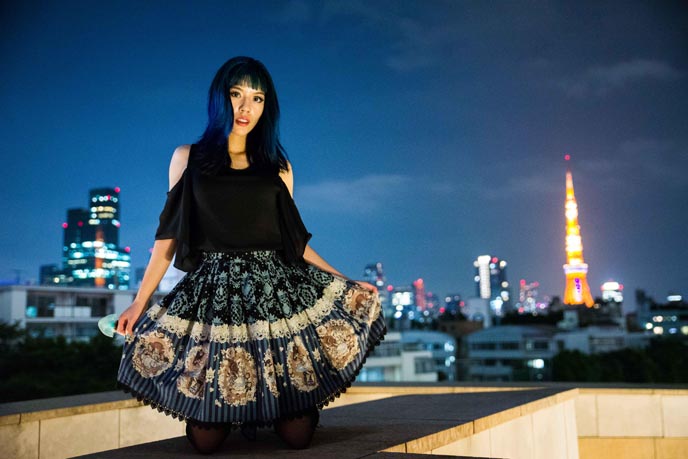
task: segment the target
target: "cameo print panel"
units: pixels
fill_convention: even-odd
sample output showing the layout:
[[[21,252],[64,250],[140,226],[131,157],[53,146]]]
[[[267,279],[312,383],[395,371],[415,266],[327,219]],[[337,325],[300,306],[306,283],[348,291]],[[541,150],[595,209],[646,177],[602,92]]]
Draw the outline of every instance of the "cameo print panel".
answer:
[[[137,372],[145,378],[152,378],[161,374],[172,366],[174,359],[174,355],[173,344],[170,338],[160,331],[156,331],[140,336],[133,352],[132,363]]]

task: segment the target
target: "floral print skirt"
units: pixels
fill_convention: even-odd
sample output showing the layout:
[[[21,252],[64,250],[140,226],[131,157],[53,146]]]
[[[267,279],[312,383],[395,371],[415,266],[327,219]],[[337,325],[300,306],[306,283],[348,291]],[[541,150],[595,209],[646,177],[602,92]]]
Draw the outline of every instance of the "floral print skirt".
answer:
[[[270,426],[276,419],[300,416],[315,407],[322,408],[350,386],[371,351],[384,337],[386,328],[378,295],[354,282],[332,274],[310,264],[294,265],[286,263],[276,250],[254,250],[237,252],[202,252],[202,259],[197,268],[187,273],[165,297],[142,313],[134,326],[133,334],[126,335],[116,385],[146,404],[182,421],[207,428],[222,424],[237,427],[241,425]]]

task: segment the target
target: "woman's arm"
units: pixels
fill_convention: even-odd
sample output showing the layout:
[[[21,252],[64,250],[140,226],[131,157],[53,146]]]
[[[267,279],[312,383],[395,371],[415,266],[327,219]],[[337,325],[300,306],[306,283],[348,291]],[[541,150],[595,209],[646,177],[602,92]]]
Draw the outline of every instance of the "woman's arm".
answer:
[[[175,239],[162,239],[155,241],[150,260],[146,269],[139,289],[135,299],[147,303],[165,274],[171,262],[175,252],[177,243]],[[181,145],[175,149],[170,162],[169,171],[169,190],[171,190],[180,179],[188,162],[190,145]]]
[[[318,267],[323,270],[339,276],[343,278],[349,279],[330,265],[313,249],[307,244],[305,248],[304,255],[304,259],[309,263]]]
[[[145,270],[144,275],[134,301],[141,304],[142,307],[145,307],[170,265],[176,249],[176,239],[163,239],[155,241],[149,262]]]
[[[170,265],[176,250],[177,242],[174,238],[155,240],[153,249],[140,286],[132,304],[118,317],[116,332],[123,335],[133,333],[133,326],[145,309],[149,301]],[[170,163],[169,172],[169,189],[171,190],[180,178],[187,164],[189,151],[189,145],[182,145],[175,150]]]
[[[324,260],[308,243],[305,248],[303,257],[305,261],[323,270],[339,276],[346,279],[349,279]],[[288,161],[288,171],[280,171],[280,176],[285,183],[293,199],[293,171],[290,163]],[[373,291],[377,292],[377,288],[373,285],[369,283],[361,281],[355,281],[360,285]]]

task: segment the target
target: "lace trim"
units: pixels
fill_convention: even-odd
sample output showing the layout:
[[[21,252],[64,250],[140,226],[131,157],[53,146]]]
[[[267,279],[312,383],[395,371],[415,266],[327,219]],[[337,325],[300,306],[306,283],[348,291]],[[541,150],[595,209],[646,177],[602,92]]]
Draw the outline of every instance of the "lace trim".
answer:
[[[334,308],[334,303],[337,298],[341,297],[346,287],[346,282],[336,277],[325,289],[322,296],[312,307],[290,317],[272,322],[266,320],[258,321],[252,324],[236,325],[222,324],[218,325],[206,324],[166,314],[167,309],[157,303],[147,310],[146,314],[161,328],[175,334],[180,338],[188,334],[198,342],[207,341],[236,344],[246,342],[250,340],[258,340],[291,336],[313,324],[318,325],[327,317]]]

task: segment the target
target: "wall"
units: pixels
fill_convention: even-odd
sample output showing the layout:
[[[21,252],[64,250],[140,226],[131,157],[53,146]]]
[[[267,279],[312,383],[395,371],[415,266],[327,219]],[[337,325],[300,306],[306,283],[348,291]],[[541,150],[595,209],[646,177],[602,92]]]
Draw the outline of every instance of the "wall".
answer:
[[[679,459],[688,458],[688,389],[597,389],[581,388],[575,403],[580,455],[581,459]]]
[[[461,439],[425,452],[433,454],[508,458],[513,459],[579,459],[575,413],[574,390],[518,407],[517,411],[510,410],[473,422],[473,433]]]

